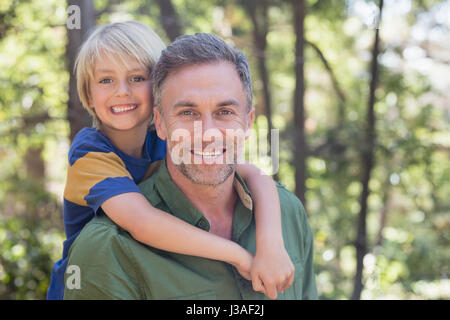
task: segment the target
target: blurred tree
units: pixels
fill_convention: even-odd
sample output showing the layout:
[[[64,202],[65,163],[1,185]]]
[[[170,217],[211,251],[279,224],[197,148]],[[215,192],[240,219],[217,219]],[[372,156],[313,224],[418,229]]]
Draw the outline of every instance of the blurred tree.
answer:
[[[268,120],[269,134],[273,126],[272,123],[271,108],[271,97],[268,72],[266,62],[267,55],[266,51],[267,45],[267,37],[269,30],[269,25],[268,12],[270,4],[267,0],[262,1],[241,1],[240,4],[245,10],[252,24],[253,46],[253,53],[256,58],[258,67],[258,73],[262,83],[265,111],[266,116]]]
[[[181,27],[179,19],[171,0],[156,0],[157,3],[160,9],[160,15],[161,23],[166,33],[170,40],[170,41],[174,41],[176,37],[180,36],[183,33]]]
[[[293,106],[294,110],[294,149],[295,183],[295,193],[305,206],[307,206],[306,197],[306,178],[307,176],[306,161],[308,150],[305,131],[305,117],[304,95],[305,89],[304,72],[305,56],[304,52],[305,38],[304,24],[306,13],[305,0],[293,0],[293,19],[294,31],[296,39],[295,46],[295,81],[294,102]]]
[[[450,255],[450,203],[449,126],[448,37],[449,25],[442,17],[450,4],[448,0],[404,1],[384,1],[383,28],[379,29],[378,78],[376,89],[370,86],[373,74],[374,40],[379,2],[364,0],[335,1],[323,0],[290,1],[268,0],[258,5],[229,0],[213,1],[173,0],[171,8],[167,1],[95,0],[92,5],[87,2],[69,2],[83,6],[91,6],[95,11],[82,9],[82,18],[99,23],[136,19],[147,23],[168,42],[180,33],[213,32],[233,43],[247,54],[253,73],[258,128],[267,128],[264,87],[257,52],[263,47],[273,127],[280,129],[280,161],[279,180],[294,192],[297,178],[303,180],[310,221],[315,237],[315,264],[320,297],[326,299],[349,299],[354,292],[355,280],[361,284],[360,299],[448,298]],[[69,123],[68,96],[72,71],[69,55],[74,58],[77,46],[69,53],[69,34],[66,24],[68,2],[64,0],[30,1],[4,0],[0,2],[0,182],[0,299],[43,299],[48,285],[51,265],[60,257],[63,238],[60,205],[71,133],[90,123],[86,110],[77,109],[87,122],[71,125],[77,115]],[[366,182],[365,250],[357,249],[358,225],[362,210],[363,186]],[[363,156],[372,147],[370,179],[363,182]],[[298,142],[294,137],[299,131],[301,124],[307,153],[298,153]],[[373,113],[373,145],[368,144],[369,105]],[[304,161],[304,178],[295,176],[299,161]],[[264,47],[256,43],[254,30],[265,37]],[[255,11],[244,10],[243,5],[255,5]],[[298,108],[302,104],[304,110],[302,122]],[[361,274],[355,279],[356,269]],[[80,31],[72,36],[81,37]],[[373,105],[369,101],[372,93]]]
[[[244,8],[252,23],[253,47],[253,52],[257,61],[258,73],[262,86],[265,116],[266,116],[268,125],[267,136],[267,140],[269,147],[268,154],[272,154],[271,138],[273,126],[272,111],[272,101],[267,62],[266,64],[267,56],[267,37],[269,30],[269,24],[268,11],[270,6],[274,4],[267,0],[259,1],[253,0],[251,1],[240,1],[240,5]],[[273,176],[274,180],[279,180],[277,172]]]
[[[369,184],[371,176],[371,172],[374,166],[375,160],[375,154],[374,154],[376,138],[376,133],[375,129],[376,121],[374,108],[376,99],[375,93],[378,83],[378,59],[380,48],[380,38],[379,33],[383,9],[383,0],[379,0],[379,17],[377,21],[378,24],[375,29],[375,38],[373,46],[370,74],[370,82],[369,97],[367,111],[365,138],[361,150],[361,168],[362,166],[361,183],[362,187],[360,203],[360,210],[358,216],[357,234],[355,243],[356,251],[356,273],[354,281],[354,290],[352,296],[353,301],[360,298],[363,287],[362,279],[363,261],[367,251],[367,231],[366,222],[367,224],[368,198],[370,193],[369,188]]]
[[[91,30],[95,25],[95,21],[96,13],[94,7],[93,1],[89,0],[67,0],[67,6],[68,8],[73,5],[79,8],[80,18],[80,28],[68,28],[67,33],[68,42],[67,43],[66,55],[67,67],[70,75],[69,84],[69,97],[67,111],[67,117],[70,127],[70,141],[72,141],[78,131],[85,127],[90,127],[92,124],[92,120],[89,115],[83,107],[80,100],[77,89],[76,76],[74,73],[75,62],[79,49],[87,36],[89,30]],[[76,10],[73,14],[78,14]]]
[[[58,7],[58,1],[43,3],[28,1],[3,1],[0,7],[1,26],[0,53],[0,178],[0,271],[0,299],[40,299],[44,297],[48,285],[52,261],[59,246],[62,227],[61,220],[60,201],[48,190],[50,179],[48,172],[48,147],[52,144],[58,144],[60,138],[66,136],[63,118],[66,87],[64,62],[62,58],[64,53],[64,35],[61,20],[53,15]],[[47,241],[51,238],[58,239],[57,243]],[[53,19],[46,17],[50,11]]]

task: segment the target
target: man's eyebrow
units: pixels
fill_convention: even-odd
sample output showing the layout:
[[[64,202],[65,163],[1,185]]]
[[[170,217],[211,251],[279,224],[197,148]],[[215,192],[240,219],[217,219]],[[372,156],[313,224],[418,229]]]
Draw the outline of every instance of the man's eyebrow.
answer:
[[[181,107],[197,107],[198,105],[191,101],[187,100],[181,100],[174,104],[174,108]]]
[[[180,101],[179,101],[174,104],[174,108],[181,107],[196,107],[199,105],[189,100],[182,100]],[[216,104],[217,107],[232,106],[238,106],[240,105],[238,101],[234,99],[229,99],[220,102]]]
[[[231,106],[240,106],[239,102],[237,100],[233,99],[228,99],[230,100],[225,100],[218,103],[217,105],[218,107]]]

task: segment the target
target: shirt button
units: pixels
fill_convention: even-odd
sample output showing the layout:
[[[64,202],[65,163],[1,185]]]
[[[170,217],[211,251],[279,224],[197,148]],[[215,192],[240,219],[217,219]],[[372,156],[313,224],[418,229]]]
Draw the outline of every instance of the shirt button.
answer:
[[[243,278],[241,278],[240,281],[241,285],[243,288],[247,288],[248,286],[248,281]]]
[[[201,227],[202,229],[206,229],[208,227],[208,223],[204,220],[200,220],[198,224],[200,228]]]

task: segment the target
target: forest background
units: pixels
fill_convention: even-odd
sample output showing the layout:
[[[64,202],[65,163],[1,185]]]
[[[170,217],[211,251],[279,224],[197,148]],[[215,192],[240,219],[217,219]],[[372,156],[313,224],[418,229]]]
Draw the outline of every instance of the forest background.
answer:
[[[60,258],[64,236],[61,205],[67,167],[67,153],[73,136],[83,127],[90,126],[91,120],[81,106],[76,93],[73,64],[78,48],[92,27],[103,23],[136,20],[149,24],[168,44],[182,33],[214,32],[246,53],[251,64],[257,117],[254,126],[263,142],[271,128],[279,130],[279,169],[274,176],[305,203],[314,235],[316,280],[321,299],[450,299],[450,229],[450,1],[422,0],[160,0],[139,1],[97,0],[63,1],[1,0],[0,5],[0,299],[44,299],[49,283],[52,264]],[[270,165],[269,156],[264,156],[255,163],[266,171]],[[79,29],[73,19],[80,8]]]

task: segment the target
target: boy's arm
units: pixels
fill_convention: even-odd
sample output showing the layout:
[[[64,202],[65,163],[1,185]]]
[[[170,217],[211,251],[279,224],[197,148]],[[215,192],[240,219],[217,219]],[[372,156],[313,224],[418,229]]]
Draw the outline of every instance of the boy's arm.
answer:
[[[250,279],[250,270],[253,258],[251,254],[236,243],[198,228],[187,223],[182,220],[152,206],[142,194],[135,192],[130,192],[114,196],[104,201],[101,207],[106,214],[118,225],[129,232],[133,238],[140,242],[159,249],[172,252],[223,261],[231,264],[236,267],[243,277]]]
[[[285,249],[282,233],[280,203],[276,186],[274,181],[254,166],[250,164],[240,164],[237,168],[238,173],[242,176],[251,191],[254,202],[254,207],[256,227],[256,252],[251,271],[253,287],[255,291],[264,292],[269,298],[274,299],[277,297],[277,292],[282,292],[292,285],[294,277],[295,268],[288,255]]]
[[[136,240],[158,249],[224,261],[234,265],[242,275],[250,279],[249,273],[253,257],[250,253],[234,242],[227,240],[195,227],[167,213],[153,207],[141,193],[132,178],[121,158],[109,149],[107,145],[95,145],[95,137],[84,138],[81,149],[75,146],[69,156],[69,168],[64,198],[72,202],[84,206],[89,206],[95,213],[100,206],[108,216],[118,225],[129,232]]]

